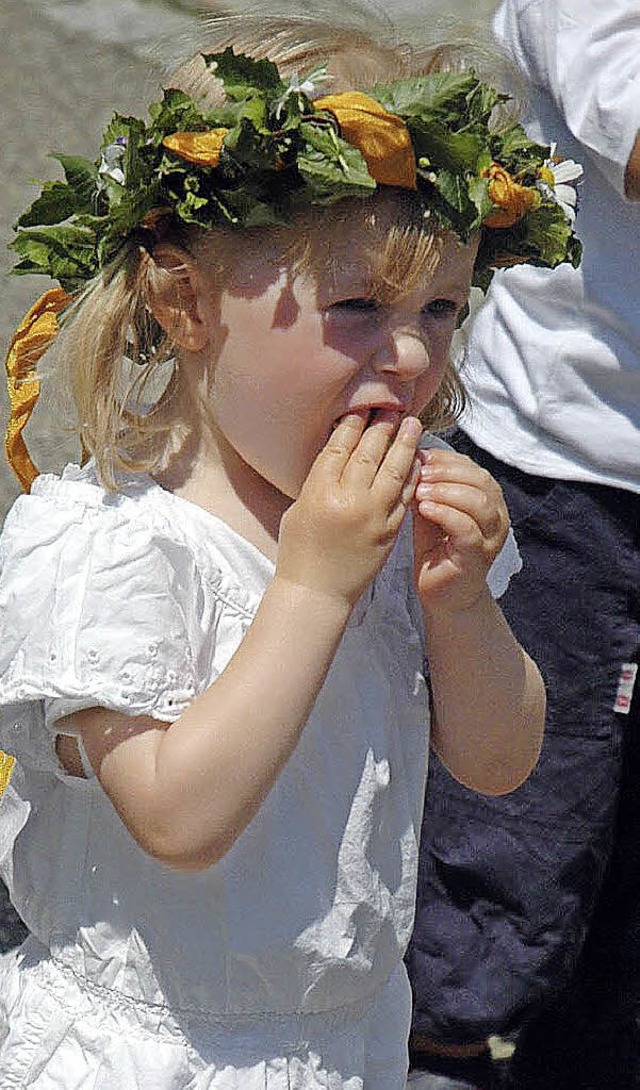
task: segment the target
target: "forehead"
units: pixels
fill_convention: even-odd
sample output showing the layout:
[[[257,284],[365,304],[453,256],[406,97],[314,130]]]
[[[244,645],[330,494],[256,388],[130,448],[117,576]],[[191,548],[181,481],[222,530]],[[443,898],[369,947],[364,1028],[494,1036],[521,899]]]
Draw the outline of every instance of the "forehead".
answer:
[[[381,297],[403,295],[432,283],[439,291],[468,292],[477,249],[477,238],[465,245],[425,214],[422,206],[413,195],[393,190],[381,193],[368,200],[351,199],[300,214],[291,225],[281,229],[259,229],[249,232],[230,232],[207,250],[218,250],[219,270],[224,287],[232,292],[260,294],[262,289],[285,273],[290,282],[301,277],[315,280],[320,295],[348,287]]]
[[[351,207],[343,207],[327,217],[324,224],[313,225],[309,238],[309,264],[321,283],[333,282],[338,288],[347,282],[359,284],[370,293],[383,299],[407,294],[416,289],[427,289],[429,285],[453,292],[468,292],[479,240],[464,244],[425,213],[422,205],[415,198],[395,195],[395,191],[368,202],[351,202]]]

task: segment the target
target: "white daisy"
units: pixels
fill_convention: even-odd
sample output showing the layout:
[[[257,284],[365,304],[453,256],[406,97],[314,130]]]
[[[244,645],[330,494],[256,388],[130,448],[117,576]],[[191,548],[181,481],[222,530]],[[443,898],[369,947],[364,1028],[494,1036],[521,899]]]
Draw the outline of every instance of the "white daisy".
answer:
[[[555,156],[556,143],[550,147],[550,156],[544,163],[540,173],[540,180],[537,185],[545,197],[552,199],[561,207],[569,224],[573,225],[576,216],[577,196],[577,190],[575,184],[583,175],[583,167],[572,159],[557,160]]]
[[[280,117],[282,113],[287,99],[292,95],[303,95],[310,99],[318,96],[323,84],[327,82],[328,74],[325,65],[312,71],[301,82],[297,73],[292,74],[289,84],[284,93],[276,103],[276,117]]]
[[[124,157],[126,146],[126,141],[124,137],[119,137],[114,144],[109,145],[103,150],[99,170],[99,175],[108,177],[119,184],[124,186],[125,180],[125,175],[121,165]]]

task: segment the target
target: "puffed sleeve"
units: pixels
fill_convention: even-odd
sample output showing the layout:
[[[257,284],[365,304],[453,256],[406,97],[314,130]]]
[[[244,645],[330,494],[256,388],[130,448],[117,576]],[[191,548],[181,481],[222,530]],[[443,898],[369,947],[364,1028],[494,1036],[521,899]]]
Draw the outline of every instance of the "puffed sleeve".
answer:
[[[511,577],[519,572],[522,568],[522,560],[513,531],[510,527],[505,543],[493,563],[487,575],[487,582],[494,598],[500,598],[507,590]]]
[[[530,81],[550,94],[570,130],[583,147],[591,152],[599,167],[620,194],[624,194],[624,174],[640,125],[640,4],[635,0],[514,0],[501,6],[494,24],[496,38],[507,50]]]
[[[5,735],[21,708],[39,701],[47,726],[72,711],[94,704],[135,716],[144,714],[163,721],[175,721],[197,692],[193,619],[189,614],[194,596],[189,556],[160,534],[148,518],[131,518],[131,511],[117,502],[86,503],[79,487],[77,498],[56,487],[57,478],[39,478],[31,495],[19,498],[8,515],[0,544],[0,705],[5,708],[3,735],[0,730],[0,747],[15,753],[21,734]]]

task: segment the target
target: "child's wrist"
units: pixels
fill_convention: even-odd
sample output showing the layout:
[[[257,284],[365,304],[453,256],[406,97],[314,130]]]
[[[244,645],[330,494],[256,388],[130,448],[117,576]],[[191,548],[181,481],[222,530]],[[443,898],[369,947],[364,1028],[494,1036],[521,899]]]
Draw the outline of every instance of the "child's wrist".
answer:
[[[444,595],[435,597],[431,594],[420,596],[421,603],[426,623],[430,625],[468,623],[473,620],[488,607],[492,607],[493,599],[488,584],[484,583],[478,590],[475,595],[463,596],[452,595],[448,599]]]
[[[301,608],[308,612],[310,619],[322,617],[335,620],[338,624],[346,625],[355,604],[342,594],[313,584],[277,570],[270,586],[271,593],[280,596],[285,606],[294,610]]]

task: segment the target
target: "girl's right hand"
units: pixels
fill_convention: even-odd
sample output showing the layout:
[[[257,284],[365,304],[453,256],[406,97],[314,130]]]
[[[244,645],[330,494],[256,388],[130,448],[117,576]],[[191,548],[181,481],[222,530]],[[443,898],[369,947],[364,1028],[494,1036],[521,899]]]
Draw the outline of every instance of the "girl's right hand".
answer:
[[[380,570],[391,551],[415,492],[420,466],[416,451],[422,430],[420,421],[413,417],[400,418],[398,413],[379,411],[369,426],[361,414],[348,414],[339,423],[315,461],[297,499],[283,517],[280,531],[276,576],[318,592],[341,599],[352,606]]]
[[[268,586],[249,629],[221,674],[170,725],[142,716],[133,718],[98,707],[75,714],[72,733],[81,733],[88,758],[121,819],[143,849],[169,866],[197,870],[213,865],[225,855],[260,808],[296,746],[334,659],[354,602],[379,570],[391,549],[415,491],[419,470],[416,448],[421,429],[418,419],[405,419],[399,427],[398,414],[380,414],[370,427],[356,413],[342,420],[315,461],[298,498],[283,518],[276,574]]]

